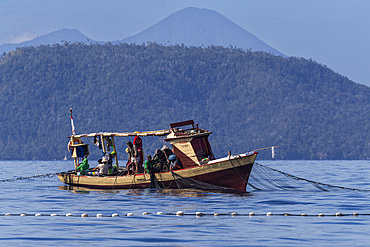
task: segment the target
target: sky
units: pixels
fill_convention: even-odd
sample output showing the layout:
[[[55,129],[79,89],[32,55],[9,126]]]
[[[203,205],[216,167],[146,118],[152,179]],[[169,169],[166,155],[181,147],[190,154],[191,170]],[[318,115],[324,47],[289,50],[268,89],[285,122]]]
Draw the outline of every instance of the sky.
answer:
[[[187,7],[194,7],[210,9],[218,12],[281,52],[288,56],[301,57],[313,60],[324,65],[358,83],[370,86],[370,76],[368,72],[370,65],[370,0],[180,0],[31,0],[0,0],[0,44],[22,42],[64,28],[77,29],[83,34],[96,41],[113,41],[120,40],[140,32],[175,12]]]

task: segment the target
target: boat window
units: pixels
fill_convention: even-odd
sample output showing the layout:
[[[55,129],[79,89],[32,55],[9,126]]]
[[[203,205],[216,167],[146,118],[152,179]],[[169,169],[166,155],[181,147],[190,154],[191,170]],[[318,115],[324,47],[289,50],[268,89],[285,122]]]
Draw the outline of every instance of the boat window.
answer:
[[[191,142],[199,161],[203,160],[204,158],[208,158],[213,159],[213,153],[212,151],[209,143],[207,137],[202,137],[198,138],[194,138]]]

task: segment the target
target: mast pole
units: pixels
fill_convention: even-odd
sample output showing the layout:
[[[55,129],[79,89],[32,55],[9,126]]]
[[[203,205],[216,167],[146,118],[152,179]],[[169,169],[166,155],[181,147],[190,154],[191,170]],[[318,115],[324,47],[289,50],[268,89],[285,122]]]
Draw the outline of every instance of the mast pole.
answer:
[[[72,132],[71,141],[71,145],[74,145],[75,141],[74,135],[75,136],[76,134],[74,124],[72,113],[72,108],[70,108],[70,114],[71,122]],[[77,169],[78,165],[78,157],[74,157],[74,161],[75,169]]]

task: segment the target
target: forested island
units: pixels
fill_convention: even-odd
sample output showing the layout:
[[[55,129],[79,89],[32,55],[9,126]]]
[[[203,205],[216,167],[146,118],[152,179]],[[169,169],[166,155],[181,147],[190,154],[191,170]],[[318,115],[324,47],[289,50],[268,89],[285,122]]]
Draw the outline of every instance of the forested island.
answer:
[[[73,108],[77,133],[112,131],[120,132],[154,130],[169,128],[169,123],[192,119],[202,127],[213,132],[210,139],[216,157],[225,156],[229,150],[235,154],[275,145],[280,147],[276,150],[276,159],[370,159],[370,88],[352,81],[315,61],[295,57],[285,58],[262,52],[245,51],[231,47],[188,47],[183,45],[165,46],[151,43],[139,45],[120,44],[90,45],[78,43],[59,45],[17,48],[16,52],[3,53],[0,60],[0,97],[1,125],[0,152],[2,160],[62,160],[67,154],[67,136],[71,134],[69,109]],[[156,139],[144,139],[144,147],[149,154],[159,147]],[[262,150],[258,159],[271,159],[271,153]],[[125,159],[124,142],[118,144],[120,157]],[[159,144],[163,145],[163,140],[159,140]]]

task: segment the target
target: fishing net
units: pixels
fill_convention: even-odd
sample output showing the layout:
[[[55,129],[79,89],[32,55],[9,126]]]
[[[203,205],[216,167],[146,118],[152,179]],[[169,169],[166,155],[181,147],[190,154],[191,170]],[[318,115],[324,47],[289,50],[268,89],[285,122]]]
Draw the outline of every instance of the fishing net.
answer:
[[[200,181],[195,179],[182,177],[182,176],[174,172],[172,172],[172,175],[174,178],[177,188],[181,189],[182,188],[188,188],[204,190],[216,191],[223,192],[227,192],[232,190],[232,189],[207,183]]]
[[[351,188],[333,185],[328,184],[310,180],[293,175],[270,167],[257,163],[255,163],[252,170],[248,183],[248,186],[256,190],[277,190],[300,191],[309,191],[313,189],[317,189],[321,191],[330,191],[345,190],[366,191],[370,191],[370,190]]]
[[[343,187],[314,181],[296,176],[270,167],[255,162],[249,179],[247,188],[251,188],[257,190],[275,190],[298,191],[310,191],[314,190],[325,191],[352,190],[359,191],[370,191],[361,189]],[[172,172],[176,185],[176,187],[180,189],[185,188],[223,192],[232,192],[232,189],[210,184],[191,178],[185,178],[174,172]],[[156,181],[156,188],[164,188],[166,187],[161,187],[160,182]]]
[[[192,189],[205,191],[222,192],[226,192],[235,191],[232,189],[228,188],[211,184],[194,179],[190,178],[187,178],[180,175],[173,171],[171,171],[171,173],[174,179],[174,181],[169,184],[163,184],[162,182],[158,180],[156,176],[152,174],[150,174],[151,184],[151,188],[154,189],[167,189],[171,188],[182,189]]]

